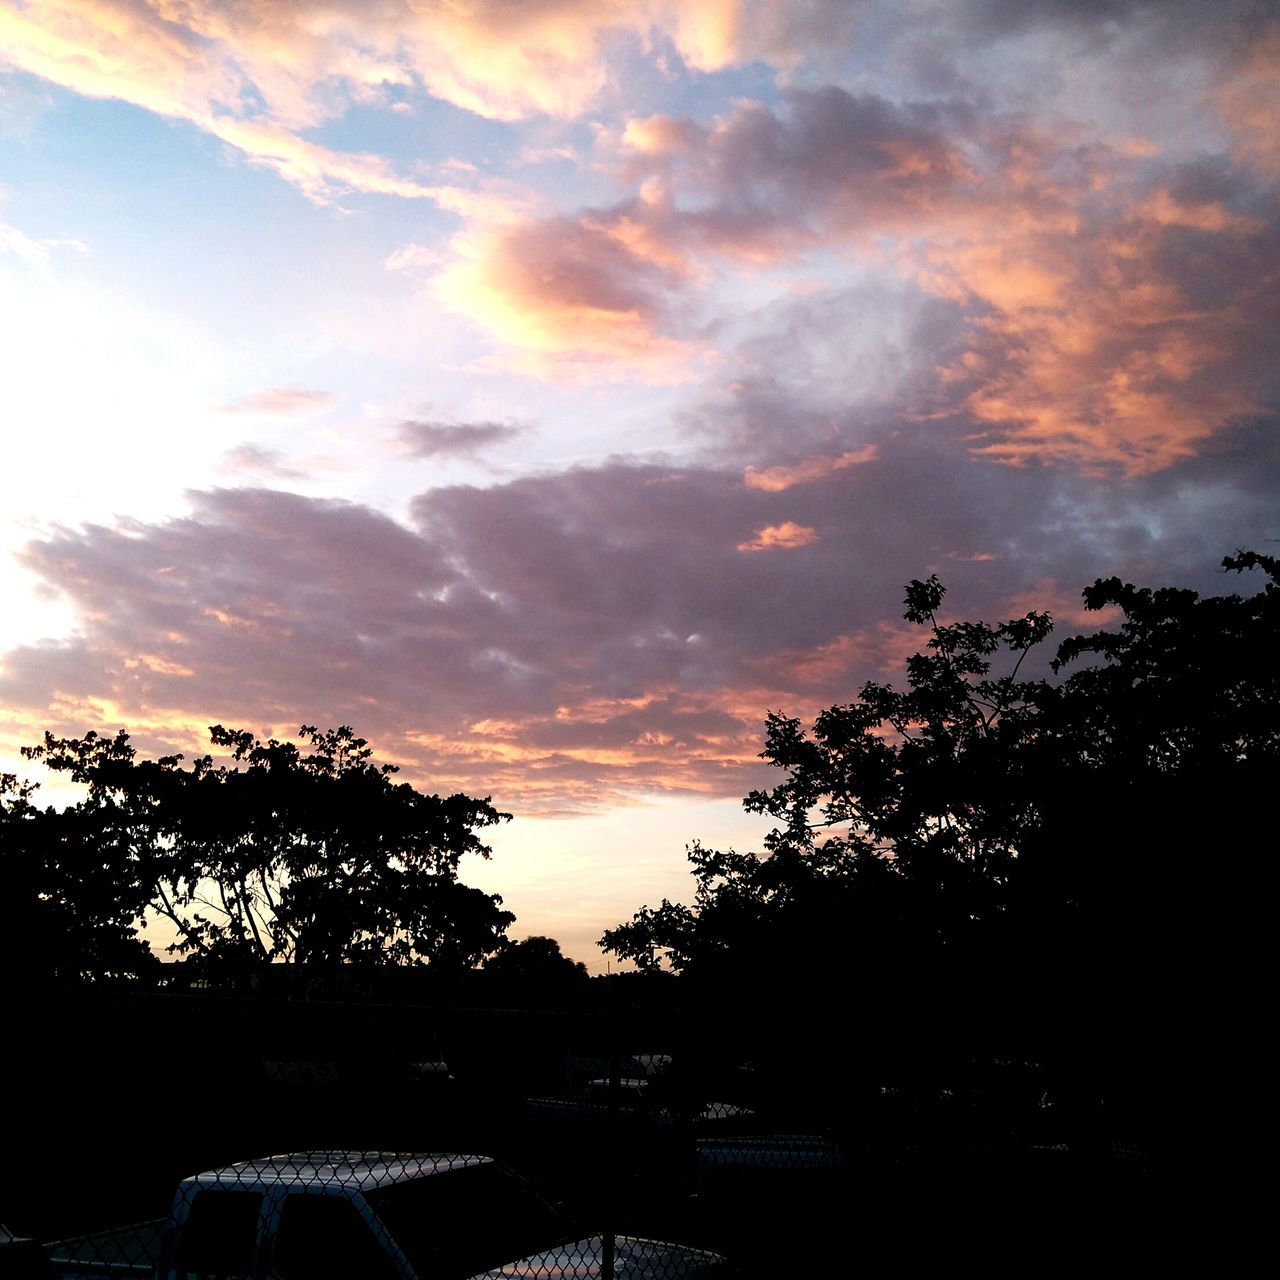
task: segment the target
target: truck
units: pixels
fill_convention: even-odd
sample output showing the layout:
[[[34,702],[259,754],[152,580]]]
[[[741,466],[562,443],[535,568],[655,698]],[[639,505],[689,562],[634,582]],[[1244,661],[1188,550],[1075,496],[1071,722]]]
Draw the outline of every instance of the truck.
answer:
[[[310,1151],[246,1161],[184,1178],[177,1188],[168,1218],[117,1230],[58,1241],[48,1246],[54,1274],[68,1280],[513,1280],[570,1276],[584,1280],[710,1280],[732,1274],[721,1255],[680,1244],[607,1234],[576,1238],[560,1212],[514,1171],[488,1156],[475,1154]]]

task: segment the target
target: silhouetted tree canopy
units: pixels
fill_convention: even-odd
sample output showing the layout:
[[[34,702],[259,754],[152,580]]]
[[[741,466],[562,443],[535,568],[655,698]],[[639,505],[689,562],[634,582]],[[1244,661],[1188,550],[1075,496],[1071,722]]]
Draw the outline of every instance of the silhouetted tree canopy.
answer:
[[[558,940],[542,935],[533,935],[525,939],[509,943],[485,964],[486,971],[504,976],[539,981],[576,980],[588,977],[585,965],[564,955]]]
[[[97,842],[81,816],[39,809],[32,801],[35,786],[7,773],[0,776],[0,962],[8,981],[42,982],[91,977],[133,976],[158,969],[158,963],[138,931],[150,897],[140,866],[116,841]]]
[[[744,806],[777,821],[759,854],[691,847],[694,901],[647,907],[603,936],[601,947],[646,969],[666,965],[727,992],[794,994],[807,972],[854,991],[861,1023],[878,1007],[923,1001],[936,1012],[975,998],[1026,1020],[1035,1009],[1046,1024],[1136,1042],[1146,1029],[1156,1039],[1211,1007],[1248,898],[1260,891],[1257,826],[1280,755],[1280,561],[1244,551],[1222,562],[1228,572],[1262,571],[1269,581],[1257,595],[1202,597],[1192,590],[1139,588],[1112,578],[1084,590],[1085,604],[1118,623],[1060,643],[1049,673],[1027,679],[1025,658],[1051,634],[1050,616],[1036,611],[1002,624],[939,621],[945,590],[934,576],[907,586],[905,618],[927,630],[927,644],[907,663],[905,688],[868,682],[856,700],[823,711],[810,730],[781,713],[768,715],[763,758],[786,775],[777,786],[749,794]]]
[[[231,765],[216,765],[209,755],[184,764],[182,755],[140,761],[127,733],[46,739],[24,754],[87,788],[83,799],[62,811],[34,809],[29,790],[9,779],[3,821],[5,875],[27,877],[23,910],[69,922],[135,956],[130,930],[149,911],[167,920],[178,937],[171,950],[233,975],[270,961],[285,961],[327,975],[350,963],[427,963],[448,969],[471,966],[498,949],[513,918],[499,899],[458,881],[459,862],[466,854],[489,855],[476,830],[505,819],[485,798],[427,795],[392,779],[396,767],[374,763],[367,742],[346,726],[328,731],[302,726],[305,747],[215,725],[210,741],[230,754]],[[94,956],[76,959],[74,949],[62,953],[88,976],[126,965]]]
[[[570,1000],[584,992],[590,981],[585,965],[564,955],[557,940],[543,935],[534,935],[522,940],[509,943],[484,963],[484,970],[504,997],[520,1004],[543,1005]]]

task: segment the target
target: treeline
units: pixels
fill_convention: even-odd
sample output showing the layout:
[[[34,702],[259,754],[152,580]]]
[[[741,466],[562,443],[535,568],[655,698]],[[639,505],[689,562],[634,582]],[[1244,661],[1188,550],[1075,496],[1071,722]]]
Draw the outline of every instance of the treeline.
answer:
[[[1252,596],[1137,587],[1112,578],[1084,590],[1084,601],[1110,625],[1060,643],[1048,670],[1029,678],[1029,656],[1050,638],[1051,618],[1035,612],[999,625],[942,621],[944,590],[936,578],[909,584],[904,617],[926,633],[923,650],[907,662],[905,688],[870,682],[853,701],[826,709],[809,730],[784,714],[769,715],[763,758],[784,774],[778,786],[749,794],[745,806],[777,822],[760,853],[690,847],[694,901],[647,907],[603,936],[606,949],[645,968],[671,967],[710,1020],[744,1028],[795,1078],[795,1089],[838,1096],[916,1076],[953,1083],[980,1061],[1031,1060],[1044,1064],[1087,1126],[1114,1133],[1120,1112],[1175,1141],[1189,1140],[1184,1119],[1203,1131],[1241,1070],[1242,1031],[1258,1017],[1274,817],[1270,801],[1280,755],[1280,560],[1244,551],[1222,562],[1230,574],[1260,571],[1268,582]]]
[[[217,766],[212,757],[139,759],[127,733],[46,739],[23,754],[84,788],[83,798],[61,809],[37,806],[34,788],[10,774],[0,778],[0,899],[5,903],[6,968],[36,982],[156,977],[159,962],[146,941],[146,925],[161,922],[175,939],[171,950],[207,979],[237,985],[273,963],[286,963],[301,981],[334,983],[348,968],[425,963],[440,972],[464,970],[503,950],[512,916],[499,899],[460,882],[458,864],[466,854],[490,855],[477,832],[507,818],[484,798],[426,795],[394,779],[394,766],[375,764],[368,745],[348,727],[325,731],[303,725],[301,746],[214,726],[210,739],[231,761]]]
[[[1086,605],[1118,623],[1059,644],[1049,672],[1023,674],[1052,632],[1046,613],[997,624],[941,621],[944,590],[935,577],[908,587],[906,617],[925,631],[924,650],[908,661],[906,688],[870,682],[852,702],[828,708],[808,731],[795,719],[770,713],[762,755],[785,776],[744,803],[777,823],[759,853],[691,847],[694,901],[647,907],[603,936],[602,946],[643,969],[677,973],[682,996],[797,1046],[852,1018],[874,1054],[914,1054],[931,1037],[941,1044],[1037,1039],[1067,1052],[1139,1058],[1164,1037],[1163,1054],[1196,1017],[1221,1009],[1225,956],[1247,968],[1270,816],[1265,806],[1280,751],[1280,599],[1276,558],[1245,551],[1223,562],[1229,573],[1261,572],[1268,581],[1258,594],[1211,596],[1100,580],[1084,592]],[[488,856],[483,830],[507,818],[483,798],[426,795],[397,780],[351,729],[301,728],[299,745],[214,726],[214,757],[139,759],[127,733],[46,739],[25,754],[84,789],[65,809],[40,806],[30,785],[9,774],[0,779],[0,936],[6,969],[32,984],[160,977],[144,926],[161,920],[193,977],[234,988],[285,970],[298,978],[292,994],[338,989],[356,975],[424,966],[440,980],[485,966],[513,987],[570,988],[585,976],[548,938],[511,945],[502,900],[460,882],[463,856]]]

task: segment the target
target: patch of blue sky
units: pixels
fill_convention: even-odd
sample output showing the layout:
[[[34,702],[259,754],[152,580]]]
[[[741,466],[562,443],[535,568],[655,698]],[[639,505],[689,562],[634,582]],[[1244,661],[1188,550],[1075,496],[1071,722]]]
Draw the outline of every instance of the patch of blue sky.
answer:
[[[382,267],[388,255],[407,240],[440,241],[456,228],[456,219],[427,202],[353,196],[349,212],[309,203],[294,186],[188,125],[171,123],[119,102],[91,102],[60,92],[32,142],[0,137],[0,166],[6,174],[6,219],[34,238],[79,240],[89,251],[70,269],[90,272],[100,286],[154,302],[189,308],[207,324],[231,334],[286,329],[301,315],[339,297],[357,299],[372,291],[396,289]]]
[[[688,69],[670,38],[654,32],[650,51],[640,55],[635,36],[629,33],[618,33],[605,39],[606,46],[628,43],[634,48],[632,57],[611,57],[611,78],[597,105],[596,118],[608,121],[622,117],[643,117],[659,114],[708,121],[730,109],[735,99],[747,97],[770,105],[778,100],[778,70],[760,61],[709,73]]]
[[[32,78],[30,84],[48,100],[38,134],[31,138],[53,163],[91,171],[104,167],[108,162],[129,164],[128,177],[167,172],[182,159],[189,134],[204,138],[194,127],[118,99],[86,97],[51,83]],[[218,145],[206,139],[209,146]]]
[[[38,125],[50,108],[51,92],[46,82],[26,74],[0,69],[0,137],[19,141],[29,139],[34,135]]]
[[[739,100],[748,99],[767,108],[776,108],[782,102],[783,93],[776,68],[757,62],[740,67],[712,73],[694,73],[683,76],[665,86],[665,92],[659,90],[662,105],[655,105],[654,111],[667,115],[684,116],[705,123],[728,115]]]
[[[434,177],[445,163],[465,157],[467,162],[483,169],[503,168],[511,162],[523,144],[519,125],[487,119],[418,93],[393,102],[350,105],[342,114],[302,133],[308,141],[342,152],[376,154],[390,161],[404,176]]]

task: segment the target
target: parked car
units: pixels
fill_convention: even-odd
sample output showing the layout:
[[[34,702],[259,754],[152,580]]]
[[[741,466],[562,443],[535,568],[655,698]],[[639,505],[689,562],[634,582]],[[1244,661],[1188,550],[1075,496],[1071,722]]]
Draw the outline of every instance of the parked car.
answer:
[[[560,1213],[509,1168],[483,1155],[334,1152],[304,1152],[250,1161],[185,1178],[178,1186],[168,1220],[57,1242],[48,1248],[56,1273],[68,1280],[189,1280],[216,1275],[221,1280],[474,1280],[478,1277],[572,1277],[588,1280],[611,1273],[619,1280],[701,1280],[728,1274],[727,1262],[719,1255],[673,1243],[604,1236],[577,1238]]]
[[[6,1280],[51,1280],[54,1274],[47,1256],[35,1240],[16,1236],[0,1223],[0,1275]]]

